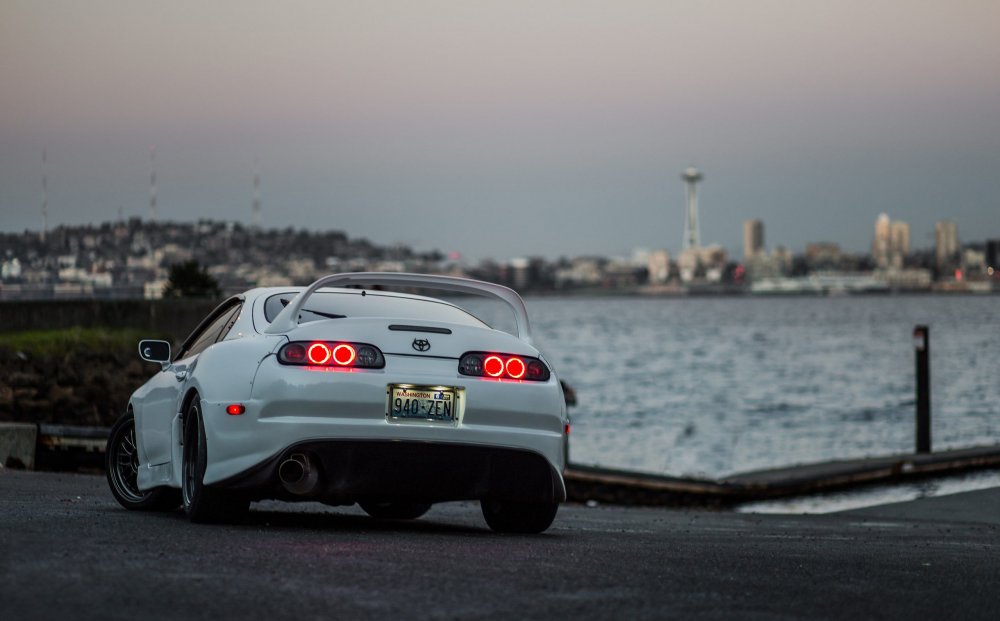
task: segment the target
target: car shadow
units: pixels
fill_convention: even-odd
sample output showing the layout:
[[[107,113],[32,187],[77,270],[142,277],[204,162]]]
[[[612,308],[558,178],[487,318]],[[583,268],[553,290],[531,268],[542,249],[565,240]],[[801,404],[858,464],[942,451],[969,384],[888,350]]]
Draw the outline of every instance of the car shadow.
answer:
[[[433,517],[413,520],[391,520],[374,518],[367,516],[328,512],[299,512],[258,510],[252,509],[240,524],[246,526],[262,526],[273,529],[312,530],[364,531],[436,534],[456,534],[493,536],[497,534],[486,528],[476,528],[467,525],[435,521]]]
[[[239,521],[222,524],[189,524],[186,514],[180,509],[164,512],[125,512],[146,520],[162,520],[162,525],[185,523],[184,527],[199,528],[265,528],[269,530],[300,531],[335,531],[350,533],[390,533],[436,535],[441,534],[486,537],[499,537],[506,538],[529,537],[560,538],[566,533],[556,533],[551,530],[535,535],[527,535],[493,532],[485,524],[480,527],[440,520],[434,514],[414,520],[394,520],[374,518],[366,515],[352,514],[320,509],[297,511],[273,510],[269,508],[255,508],[252,504],[250,511]],[[122,511],[117,507],[107,507],[107,511]],[[479,512],[470,506],[470,511]]]

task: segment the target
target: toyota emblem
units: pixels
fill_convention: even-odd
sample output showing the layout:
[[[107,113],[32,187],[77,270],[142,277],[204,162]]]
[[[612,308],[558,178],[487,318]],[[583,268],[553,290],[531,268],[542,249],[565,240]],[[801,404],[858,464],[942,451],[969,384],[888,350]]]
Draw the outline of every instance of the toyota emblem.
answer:
[[[412,345],[413,349],[420,352],[424,352],[428,351],[431,347],[430,342],[426,339],[414,339]]]

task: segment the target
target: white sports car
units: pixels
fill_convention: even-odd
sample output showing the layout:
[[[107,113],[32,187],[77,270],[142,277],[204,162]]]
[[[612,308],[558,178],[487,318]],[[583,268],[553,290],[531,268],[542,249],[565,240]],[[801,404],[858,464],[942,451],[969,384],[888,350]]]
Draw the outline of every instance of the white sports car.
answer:
[[[237,520],[255,499],[314,500],[333,505],[358,503],[372,517],[410,520],[422,516],[434,502],[479,499],[488,526],[500,532],[541,532],[549,527],[566,493],[563,477],[569,426],[561,383],[532,343],[525,304],[513,290],[495,284],[453,277],[394,273],[349,273],[323,277],[308,287],[257,288],[226,300],[201,322],[172,359],[166,341],[141,341],[138,352],[144,360],[161,363],[162,370],[132,394],[125,414],[112,429],[107,446],[107,477],[114,496],[127,509],[172,510],[182,505],[193,522]],[[453,303],[429,297],[383,291],[380,287],[431,289],[500,299],[513,311],[517,336],[496,330]]]

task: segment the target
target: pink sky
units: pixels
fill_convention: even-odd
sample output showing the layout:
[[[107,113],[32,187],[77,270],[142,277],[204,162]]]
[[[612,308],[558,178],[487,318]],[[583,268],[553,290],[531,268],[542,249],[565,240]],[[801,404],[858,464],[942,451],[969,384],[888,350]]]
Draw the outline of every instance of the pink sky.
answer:
[[[473,244],[486,254],[621,253],[634,246],[679,247],[683,214],[679,170],[693,162],[706,170],[702,235],[737,250],[741,221],[763,216],[771,242],[794,246],[826,237],[858,249],[866,247],[878,212],[912,221],[916,238],[944,216],[959,220],[960,231],[987,230],[1000,208],[995,170],[1000,162],[1000,2],[854,2],[484,2],[3,2],[0,14],[0,229],[37,228],[38,155],[44,145],[52,158],[52,221],[108,220],[121,204],[127,213],[143,215],[145,148],[160,144],[164,213],[173,218],[248,218],[247,170],[256,152],[264,164],[265,224],[342,228],[384,243],[444,235],[449,240],[479,229],[499,230],[504,241]],[[432,230],[415,229],[409,215],[442,216]],[[931,192],[921,184],[935,167],[943,174]],[[843,210],[850,223],[823,222],[830,210]],[[558,241],[550,230],[574,220]],[[526,220],[549,230],[524,232]]]

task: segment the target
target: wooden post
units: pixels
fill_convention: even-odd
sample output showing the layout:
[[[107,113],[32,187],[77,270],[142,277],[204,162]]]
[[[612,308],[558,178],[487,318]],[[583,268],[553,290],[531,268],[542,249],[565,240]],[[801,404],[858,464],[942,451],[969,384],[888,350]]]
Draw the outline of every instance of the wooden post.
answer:
[[[914,328],[913,335],[916,363],[916,453],[931,453],[931,416],[930,393],[929,344],[929,327],[925,325],[919,325]]]

